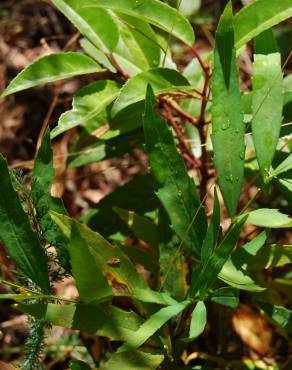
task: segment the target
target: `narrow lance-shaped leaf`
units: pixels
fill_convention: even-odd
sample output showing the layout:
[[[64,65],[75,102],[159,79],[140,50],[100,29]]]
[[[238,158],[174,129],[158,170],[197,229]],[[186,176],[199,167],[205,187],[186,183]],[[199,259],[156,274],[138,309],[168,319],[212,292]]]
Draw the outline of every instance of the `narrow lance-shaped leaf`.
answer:
[[[74,219],[71,226],[71,235],[70,242],[68,246],[72,268],[72,273],[75,280],[81,301],[85,303],[96,302],[100,300],[111,299],[112,291],[107,281],[106,277],[104,276],[99,264],[97,263],[96,259],[92,258],[92,254],[89,247],[86,239],[82,237],[79,225]]]
[[[102,72],[103,70],[95,61],[88,57],[79,53],[69,52],[67,53],[55,53],[44,56],[34,62],[27,67],[15,77],[4,91],[1,96],[5,96],[40,85],[49,83],[80,75]]]
[[[262,176],[269,177],[269,172],[277,145],[280,133],[282,119],[283,97],[283,76],[281,70],[281,55],[277,53],[265,55],[254,55],[254,66],[252,104],[253,108],[252,132],[255,145],[257,158]]]
[[[116,46],[119,39],[119,31],[116,24],[106,9],[98,8],[93,11],[92,9],[82,7],[83,1],[77,0],[51,0],[56,6],[73,24],[80,32],[84,36],[94,45],[104,52],[111,52]]]
[[[51,210],[64,214],[66,213],[62,200],[51,196],[51,188],[55,172],[53,165],[53,152],[51,147],[50,134],[49,128],[44,135],[40,149],[39,149],[35,159],[34,166],[32,174],[31,189],[32,198],[36,212],[36,216],[40,224],[43,233],[47,241],[51,243],[56,248],[60,264],[68,271],[70,270],[68,253],[66,245],[68,241],[66,238],[52,220],[48,212]]]
[[[276,40],[273,31],[273,29],[269,29],[264,31],[255,38],[255,54],[261,54],[266,55],[278,52],[278,48]]]
[[[217,243],[218,235],[219,237],[220,223],[220,206],[218,197],[216,189],[214,191],[214,203],[212,219],[207,231],[206,236],[203,243],[201,253],[201,257],[202,261],[206,260],[212,254]]]
[[[278,176],[278,175],[286,172],[292,169],[292,154],[289,154],[287,158],[277,166],[275,170],[272,172],[273,176]]]
[[[214,67],[212,81],[212,140],[214,151],[214,163],[218,178],[218,182],[230,217],[235,215],[236,210],[240,195],[243,180],[245,152],[244,131],[245,129],[242,115],[240,111],[240,106],[241,100],[239,86],[239,78],[236,63],[236,58],[234,44],[234,35],[232,9],[232,5],[230,1],[220,19],[216,34],[216,45],[214,53]]]
[[[239,48],[252,39],[264,31],[292,16],[292,5],[291,0],[258,0],[245,7],[239,12],[236,15],[234,19],[235,33],[235,42],[236,48]]]
[[[157,0],[86,0],[82,0],[82,4],[81,8],[88,8],[94,11],[94,8],[100,8],[109,9],[119,13],[129,15],[145,21],[173,35],[190,46],[192,46],[194,42],[194,33],[189,21],[176,10],[165,4],[164,4]],[[67,3],[70,0],[66,0]]]
[[[131,349],[135,349],[139,347],[144,343],[164,325],[168,321],[173,317],[177,315],[187,307],[190,303],[190,301],[184,301],[161,309],[151,316],[148,320],[143,323],[137,331],[128,337],[126,341],[122,347],[120,347],[119,352],[123,352]]]
[[[192,316],[189,334],[189,338],[193,339],[196,338],[202,334],[205,328],[207,320],[207,312],[205,304],[203,301],[198,301],[193,311]]]
[[[173,229],[182,241],[187,249],[200,256],[200,250],[207,226],[206,216],[204,210],[201,206],[195,183],[188,175],[183,159],[177,152],[172,134],[166,123],[158,114],[155,110],[156,101],[151,86],[148,86],[146,100],[146,106],[144,120],[144,129],[146,144],[146,148],[149,155],[152,175],[157,185],[157,195],[168,215]]]
[[[192,277],[190,293],[191,297],[196,296],[204,297],[209,289],[213,286],[221,270],[228,259],[238,240],[243,225],[247,217],[245,217],[232,226],[218,246],[207,260],[202,262],[196,270],[194,270]]]
[[[44,250],[41,245],[37,235],[31,226],[28,218],[23,209],[17,193],[14,191],[5,159],[0,154],[0,190],[0,238],[4,243],[9,255],[16,264],[23,275],[29,278],[41,288],[45,294],[50,292],[50,284],[48,274],[47,258]]]

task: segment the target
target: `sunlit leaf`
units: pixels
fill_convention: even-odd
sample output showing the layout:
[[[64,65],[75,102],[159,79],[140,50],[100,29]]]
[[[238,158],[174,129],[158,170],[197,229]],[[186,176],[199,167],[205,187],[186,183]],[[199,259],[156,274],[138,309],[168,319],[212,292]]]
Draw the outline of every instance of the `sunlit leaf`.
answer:
[[[74,97],[72,110],[66,112],[62,114],[56,127],[52,131],[51,136],[53,138],[70,129],[82,125],[90,125],[91,121],[95,122],[98,118],[101,112],[117,97],[119,90],[118,85],[114,81],[106,80],[100,80],[82,88]]]
[[[159,94],[179,90],[185,86],[189,86],[189,82],[180,74],[174,70],[163,68],[156,68],[139,74],[127,81],[122,88],[118,97],[113,107],[112,113],[115,115],[120,111],[130,105],[144,100],[147,87],[150,83],[155,93],[155,94]]]
[[[252,39],[264,31],[292,16],[292,5],[290,0],[280,0],[276,1],[272,0],[258,0],[245,7],[239,12],[238,12],[234,18],[235,34],[235,42],[236,48],[239,48]]]
[[[82,4],[81,8],[86,8],[94,12],[94,9],[99,8],[109,9],[119,13],[128,15],[140,19],[149,23],[173,35],[190,46],[192,46],[194,42],[194,32],[189,22],[176,10],[157,0],[113,0],[82,0]]]
[[[103,70],[94,60],[80,53],[69,52],[65,53],[56,53],[47,55],[40,58],[28,66],[13,79],[1,95],[5,96],[40,85],[49,83],[80,75],[102,72]]]
[[[192,313],[191,326],[190,324],[189,338],[196,338],[202,334],[205,328],[207,321],[207,312],[206,307],[203,301],[198,301]]]
[[[246,223],[248,223],[257,226],[269,228],[288,228],[292,227],[292,222],[291,218],[287,215],[282,213],[278,210],[276,209],[262,208],[250,212],[246,214],[248,217],[246,221]]]
[[[271,303],[263,302],[257,302],[258,305],[267,315],[269,317],[275,322],[287,331],[288,334],[292,335],[292,311],[284,307],[270,304]]]

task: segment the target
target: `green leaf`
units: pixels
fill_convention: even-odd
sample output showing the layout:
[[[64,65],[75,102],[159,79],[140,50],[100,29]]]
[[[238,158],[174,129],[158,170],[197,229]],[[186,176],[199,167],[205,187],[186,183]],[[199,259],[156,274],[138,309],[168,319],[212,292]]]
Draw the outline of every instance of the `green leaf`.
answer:
[[[292,154],[289,154],[287,158],[282,162],[278,165],[274,171],[272,171],[272,175],[275,176],[277,176],[292,169]]]
[[[178,9],[184,16],[188,17],[194,15],[200,9],[201,5],[201,0],[194,0],[190,1],[188,0],[179,0],[178,3],[179,3],[179,7]]]
[[[245,222],[245,217],[232,226],[223,239],[208,259],[204,261],[202,261],[198,268],[193,272],[190,291],[190,296],[192,297],[197,296],[204,297],[209,289],[212,287],[224,265],[228,259],[238,240],[242,227]]]
[[[48,296],[47,295],[39,294],[34,294],[28,293],[26,294],[0,294],[0,300],[12,300],[18,302],[30,300],[36,301],[34,300],[38,299],[48,298]]]
[[[189,338],[193,339],[196,338],[202,334],[205,328],[207,321],[207,312],[206,307],[203,301],[198,301],[192,313],[191,326],[190,324]]]
[[[31,187],[31,193],[33,202],[36,212],[36,216],[40,224],[43,233],[46,240],[52,244],[56,248],[60,264],[68,271],[70,270],[68,252],[66,246],[68,241],[60,231],[49,215],[49,210],[53,210],[59,213],[66,214],[66,212],[62,200],[51,196],[51,187],[55,173],[53,165],[53,152],[51,147],[50,132],[48,128],[43,138],[41,146],[37,153],[32,174]]]
[[[100,80],[82,88],[74,97],[72,110],[68,111],[61,115],[57,127],[54,128],[51,134],[52,138],[53,138],[70,129],[82,125],[89,125],[97,120],[101,112],[117,97],[119,90],[117,85],[114,81],[106,80]]]
[[[84,216],[83,221],[88,223],[89,226],[95,230],[98,230],[104,237],[109,237],[117,233],[121,233],[125,235],[129,234],[128,228],[113,209],[113,207],[126,208],[130,209],[136,213],[142,215],[156,209],[158,205],[158,201],[154,193],[153,181],[150,175],[141,175],[143,176],[138,176],[124,185],[118,188],[112,193],[106,197],[99,203],[97,208],[93,210],[92,215],[89,214],[86,218]]]
[[[266,55],[278,52],[278,48],[276,40],[273,31],[273,29],[267,29],[257,36],[255,40],[255,54],[262,54]]]
[[[100,267],[100,265],[93,256],[87,241],[81,234],[79,224],[73,220],[71,227],[71,235],[70,242],[68,246],[72,268],[72,272],[79,293],[80,299],[83,303],[87,303],[96,302],[107,299],[110,299],[112,295],[112,290],[107,281]]]
[[[109,276],[109,278],[113,278],[118,282],[127,286],[130,291],[136,288],[140,288],[144,289],[148,287],[142,276],[138,274],[133,264],[117,245],[112,245],[99,234],[90,230],[87,226],[76,222],[76,228],[78,225],[79,238],[82,238],[84,244],[86,242],[87,251],[85,252],[97,267],[104,276]],[[69,238],[71,237],[71,230],[72,219],[54,212],[50,212],[51,217],[57,224],[65,235]],[[80,271],[77,266],[78,262],[78,251],[75,250],[74,254],[75,254],[74,258],[76,262],[76,271],[78,271],[78,278],[82,280],[82,270]],[[72,252],[72,248],[78,249],[78,242],[70,248],[70,255]],[[107,288],[102,281],[102,290],[107,293]]]
[[[238,306],[239,302],[239,290],[237,289],[232,288],[228,287],[224,287],[212,292],[209,296],[208,299],[213,302],[222,305],[226,306],[230,308],[234,309]]]
[[[70,370],[91,370],[91,367],[86,363],[82,361],[75,360],[71,362],[70,366]]]
[[[232,10],[231,2],[230,1],[221,17],[216,34],[216,43],[214,55],[214,67],[212,81],[212,140],[214,152],[214,163],[218,177],[218,181],[229,215],[234,217],[240,196],[244,172],[244,166],[245,150],[244,135],[245,129],[242,115],[239,108],[241,103],[241,99],[239,85],[239,78],[236,63],[236,58],[234,46],[234,36]]]
[[[283,91],[283,76],[281,70],[281,57],[279,53],[265,55],[254,55],[254,62],[253,89],[253,99],[252,103],[253,109],[252,132],[256,150],[257,158],[261,173],[265,177],[269,176],[269,172],[277,145],[280,133],[282,120],[283,98],[282,89]]]
[[[54,325],[76,330],[81,330],[91,334],[108,337],[111,340],[123,341],[132,333],[136,332],[141,324],[141,318],[133,312],[129,312],[107,304],[70,304],[66,305],[54,304],[48,303],[50,304],[21,304],[17,306],[19,310],[36,318],[36,319],[48,321]]]
[[[173,229],[188,250],[200,255],[200,251],[207,226],[206,216],[204,210],[201,206],[194,180],[189,177],[183,160],[181,156],[177,151],[172,134],[166,123],[158,114],[155,110],[156,101],[151,87],[149,85],[147,93],[144,121],[144,129],[146,144],[146,148],[149,155],[152,175],[157,185],[157,195],[168,215]]]
[[[139,347],[144,343],[164,325],[168,321],[173,317],[177,315],[187,307],[190,303],[190,301],[183,301],[183,302],[172,305],[161,309],[155,313],[147,320],[143,323],[137,331],[128,337],[126,341],[122,347],[120,347],[119,352],[124,352],[131,349],[135,349]]]
[[[235,44],[237,49],[239,48],[264,31],[292,16],[292,5],[290,0],[280,0],[276,1],[272,0],[258,0],[245,7],[239,12],[238,12],[234,18],[235,36]]]
[[[178,72],[174,70],[165,68],[156,68],[139,74],[127,81],[120,91],[118,98],[114,104],[112,114],[115,115],[120,111],[130,105],[136,103],[145,99],[145,94],[148,84],[151,84],[156,95],[166,92],[174,91],[178,90],[183,89],[184,86],[189,86],[189,82]]]
[[[166,293],[157,292],[150,289],[134,289],[133,292],[133,297],[141,302],[154,303],[162,305],[173,305],[179,303],[174,299],[168,294]]]
[[[246,222],[247,223],[257,226],[268,228],[288,228],[292,227],[292,222],[291,218],[287,215],[280,212],[276,209],[262,208],[263,209],[258,209],[250,212],[242,216],[248,215],[248,219],[247,217]]]
[[[82,7],[83,3],[78,0],[52,0],[56,6],[73,24],[80,32],[84,36],[91,41],[91,43],[104,52],[111,52],[116,46],[119,39],[119,31],[117,26],[111,16],[106,9],[98,8],[93,11],[92,9]]]
[[[50,292],[50,285],[48,273],[47,258],[44,250],[41,245],[37,235],[31,226],[29,220],[22,207],[21,203],[17,194],[14,190],[11,181],[6,161],[0,153],[0,190],[0,240],[2,240],[7,250],[9,255],[16,264],[22,274],[29,278],[41,288],[45,294]]]
[[[284,307],[270,304],[271,303],[263,302],[259,302],[258,300],[257,304],[267,315],[269,317],[275,322],[279,325],[286,330],[289,335],[292,335],[292,311]]]
[[[214,204],[212,217],[211,222],[208,228],[205,239],[204,240],[201,251],[201,257],[202,261],[204,261],[208,259],[212,254],[217,243],[218,238],[220,229],[220,206],[218,197],[216,189],[214,191]]]
[[[126,15],[118,14],[119,18],[115,15],[115,20],[119,28],[120,34],[119,42],[114,51],[113,55],[119,65],[129,76],[133,76],[136,74],[148,69],[158,67],[160,62],[160,56],[161,52],[160,47],[156,39],[156,34],[147,23],[139,19]]]
[[[228,259],[224,265],[221,271],[218,276],[219,279],[223,281],[229,285],[238,289],[254,292],[260,292],[266,289],[262,287],[261,287],[250,277],[246,271],[238,268],[233,264],[231,259]]]
[[[275,244],[271,245],[267,245],[259,251],[255,257],[250,261],[248,265],[248,269],[252,271],[258,271],[262,269],[271,269],[276,267],[280,267],[284,266],[288,264],[292,264],[292,245],[280,245]]]
[[[158,227],[155,223],[144,217],[140,216],[134,212],[122,209],[118,207],[114,207],[113,209],[121,218],[134,233],[138,238],[148,243],[157,250],[159,242],[159,232]]]
[[[128,15],[140,19],[157,27],[173,35],[190,46],[192,46],[194,42],[194,32],[189,22],[178,11],[159,1],[155,0],[83,0],[81,7],[89,9],[93,12],[95,8],[104,8],[119,13]]]
[[[10,95],[19,91],[25,90],[36,86],[53,82],[80,75],[95,73],[103,71],[97,63],[90,58],[79,53],[68,52],[66,53],[55,53],[44,56],[40,58],[28,66],[13,79],[1,95],[2,97]]]
[[[121,353],[117,353],[111,354],[109,361],[100,367],[100,370],[127,370],[131,369],[140,370],[153,370],[157,369],[164,359],[164,355],[157,355],[149,353],[138,351],[128,351]]]

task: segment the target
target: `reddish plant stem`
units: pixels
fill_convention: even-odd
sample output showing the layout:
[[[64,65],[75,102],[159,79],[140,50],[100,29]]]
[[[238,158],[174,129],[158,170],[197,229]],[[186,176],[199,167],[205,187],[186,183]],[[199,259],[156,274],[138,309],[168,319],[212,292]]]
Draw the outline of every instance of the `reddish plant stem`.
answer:
[[[130,77],[122,68],[118,63],[115,58],[113,54],[111,53],[110,52],[109,56],[112,62],[112,63],[114,66],[122,76],[125,80],[128,80]]]
[[[198,126],[199,122],[196,118],[191,115],[180,108],[180,107],[176,102],[164,99],[162,99],[165,104],[171,108],[181,117],[192,123],[193,125]]]

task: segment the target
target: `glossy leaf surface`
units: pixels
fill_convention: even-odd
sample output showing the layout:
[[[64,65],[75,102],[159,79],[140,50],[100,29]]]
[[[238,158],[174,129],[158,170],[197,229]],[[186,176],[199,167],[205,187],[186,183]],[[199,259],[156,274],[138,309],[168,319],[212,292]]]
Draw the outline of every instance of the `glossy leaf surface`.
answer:
[[[103,70],[95,61],[88,57],[79,53],[68,52],[66,53],[56,53],[47,55],[40,58],[28,66],[13,79],[1,95],[3,96],[7,96],[17,92],[31,88],[36,86],[53,82],[80,75],[102,72]]]

